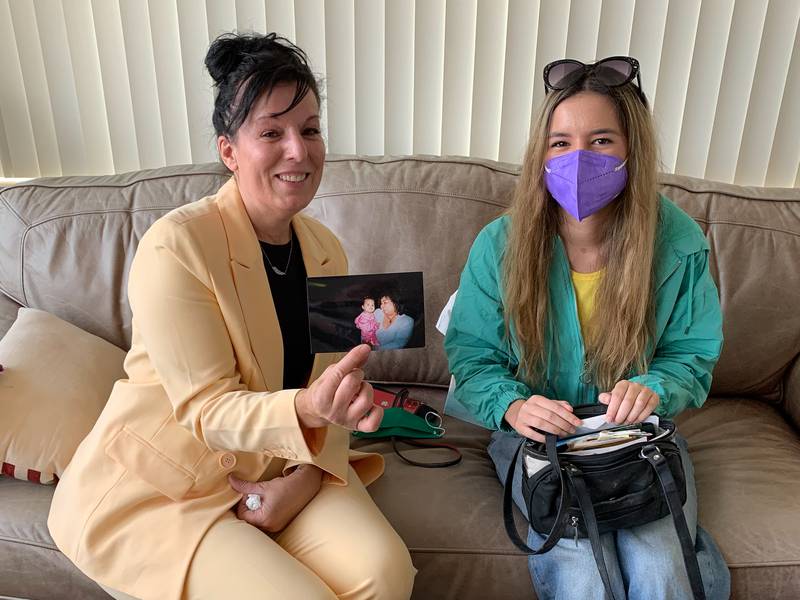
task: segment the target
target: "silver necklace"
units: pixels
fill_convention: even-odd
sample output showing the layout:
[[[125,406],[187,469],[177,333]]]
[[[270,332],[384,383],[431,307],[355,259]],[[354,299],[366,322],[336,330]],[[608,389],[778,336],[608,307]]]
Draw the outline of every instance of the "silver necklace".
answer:
[[[267,262],[271,268],[273,272],[280,276],[284,276],[288,270],[289,264],[290,264],[293,247],[293,234],[290,240],[290,245],[289,254],[285,268],[281,270],[272,264],[269,258],[263,245],[261,247],[262,253]]]

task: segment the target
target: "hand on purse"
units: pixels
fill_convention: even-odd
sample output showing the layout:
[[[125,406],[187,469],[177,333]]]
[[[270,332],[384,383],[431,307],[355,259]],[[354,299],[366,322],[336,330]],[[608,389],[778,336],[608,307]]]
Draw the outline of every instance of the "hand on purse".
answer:
[[[507,410],[504,417],[507,423],[522,436],[541,442],[545,441],[545,433],[551,433],[560,436],[575,434],[575,428],[583,422],[573,414],[573,410],[570,404],[564,401],[552,400],[540,395],[535,395],[525,400],[521,399],[512,403]]]

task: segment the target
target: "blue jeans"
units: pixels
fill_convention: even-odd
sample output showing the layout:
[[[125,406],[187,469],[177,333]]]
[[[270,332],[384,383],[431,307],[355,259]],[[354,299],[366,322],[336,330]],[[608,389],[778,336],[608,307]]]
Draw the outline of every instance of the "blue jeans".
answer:
[[[638,527],[601,534],[605,559],[615,596],[632,600],[676,600],[693,598],[678,539],[671,515]],[[559,599],[603,600],[607,597],[596,565],[588,538],[574,539],[562,538],[554,548],[547,553],[529,557],[529,568],[535,590],[540,600]],[[730,594],[730,575],[724,559],[710,535],[697,525],[697,502],[693,467],[685,440],[677,436],[686,477],[687,499],[683,508],[688,527],[693,537],[707,600],[728,599]],[[510,461],[522,439],[516,434],[496,431],[487,449],[501,482],[505,481]],[[512,497],[522,513],[527,516],[521,492],[522,462],[518,459],[512,482]],[[536,550],[546,538],[529,527],[527,544]]]

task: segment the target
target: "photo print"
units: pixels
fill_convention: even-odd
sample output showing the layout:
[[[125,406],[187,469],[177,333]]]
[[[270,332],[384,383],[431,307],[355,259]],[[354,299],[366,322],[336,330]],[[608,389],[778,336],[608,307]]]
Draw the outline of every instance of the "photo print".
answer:
[[[422,272],[394,273],[307,278],[309,322],[312,352],[319,353],[347,351],[362,343],[367,343],[375,350],[403,349],[425,347],[425,325],[423,279]]]

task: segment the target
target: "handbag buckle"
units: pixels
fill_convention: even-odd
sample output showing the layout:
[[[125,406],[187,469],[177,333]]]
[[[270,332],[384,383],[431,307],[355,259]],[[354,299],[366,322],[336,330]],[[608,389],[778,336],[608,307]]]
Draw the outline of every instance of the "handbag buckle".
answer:
[[[639,453],[640,457],[651,462],[656,463],[663,460],[663,456],[657,445],[649,444],[642,447]]]

